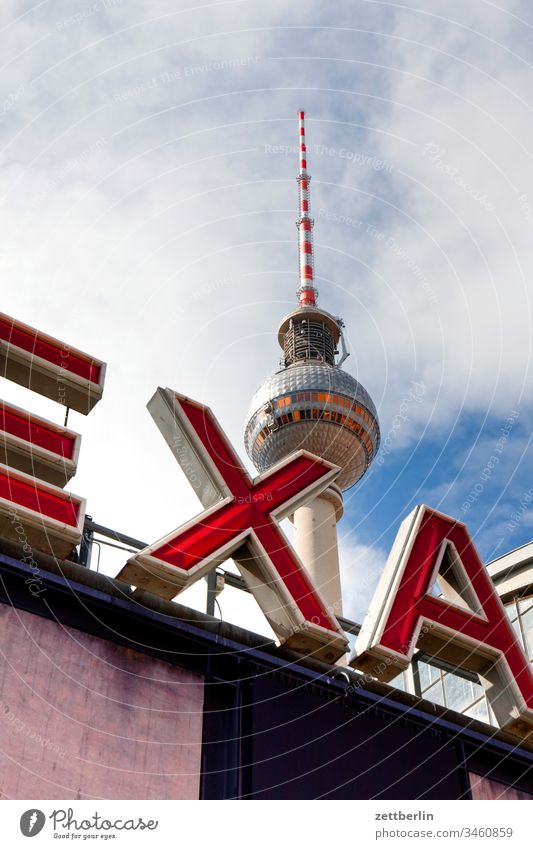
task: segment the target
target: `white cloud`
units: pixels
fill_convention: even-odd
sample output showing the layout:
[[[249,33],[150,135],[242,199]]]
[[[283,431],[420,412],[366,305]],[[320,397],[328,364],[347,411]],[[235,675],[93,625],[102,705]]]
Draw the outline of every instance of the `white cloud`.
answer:
[[[362,623],[370,605],[371,600],[386,562],[386,553],[381,548],[362,544],[352,538],[340,534],[339,551],[341,563],[341,580],[343,596],[343,612],[344,616],[357,622]]]

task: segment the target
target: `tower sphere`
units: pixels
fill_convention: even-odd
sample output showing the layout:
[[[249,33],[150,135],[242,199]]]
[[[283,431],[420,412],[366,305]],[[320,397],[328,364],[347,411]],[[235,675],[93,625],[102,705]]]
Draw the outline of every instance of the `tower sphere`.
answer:
[[[247,454],[261,473],[297,450],[304,449],[340,467],[340,472],[336,482],[341,491],[350,488],[364,475],[379,448],[380,433],[376,409],[366,389],[354,378],[340,367],[347,353],[336,363],[339,342],[344,346],[342,320],[317,307],[312,240],[313,221],[310,217],[309,178],[307,172],[304,117],[300,112],[300,172],[298,177],[300,206],[300,217],[297,222],[300,247],[300,286],[298,292],[299,306],[282,320],[278,329],[278,340],[284,352],[284,367],[265,380],[254,395],[249,409],[244,439]]]
[[[379,447],[379,427],[376,409],[366,389],[346,371],[323,357],[316,349],[308,352],[315,355],[296,360],[266,379],[255,393],[249,408],[245,433],[245,445],[248,455],[260,473],[297,450],[304,449],[340,467],[341,471],[336,482],[342,491],[350,488],[359,480],[368,468]],[[296,336],[309,336],[312,332],[311,321],[302,318],[301,322],[291,318],[291,326],[285,337],[291,332]],[[320,311],[316,310],[315,321],[320,332]]]

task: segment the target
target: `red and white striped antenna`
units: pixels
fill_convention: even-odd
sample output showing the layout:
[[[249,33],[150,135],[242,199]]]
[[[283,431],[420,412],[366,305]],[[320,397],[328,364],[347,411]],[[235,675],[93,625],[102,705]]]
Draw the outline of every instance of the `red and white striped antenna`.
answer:
[[[315,306],[318,293],[314,285],[313,230],[314,221],[310,216],[310,177],[307,172],[307,154],[305,136],[304,111],[299,111],[299,163],[300,167],[297,179],[299,187],[299,210],[300,216],[297,223],[299,234],[300,282],[298,293],[299,305],[302,307]]]

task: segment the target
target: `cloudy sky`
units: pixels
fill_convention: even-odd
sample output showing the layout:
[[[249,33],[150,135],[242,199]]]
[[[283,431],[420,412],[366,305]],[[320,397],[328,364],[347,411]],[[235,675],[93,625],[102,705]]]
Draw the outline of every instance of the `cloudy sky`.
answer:
[[[351,356],[344,366],[369,390],[379,410],[382,452],[363,481],[346,494],[346,514],[339,527],[346,615],[361,620],[400,522],[415,504],[424,502],[467,522],[486,561],[532,538],[532,450],[531,298],[533,215],[532,107],[533,13],[526,0],[397,3],[351,0],[297,4],[251,0],[203,3],[192,0],[2,1],[1,8],[0,142],[2,310],[108,362],[105,397],[87,419],[72,412],[69,424],[84,435],[79,470],[69,489],[88,498],[88,512],[99,522],[151,543],[198,512],[198,502],[144,407],[158,385],[169,386],[211,406],[243,457],[242,436],[248,403],[259,382],[278,365],[277,322],[295,303],[298,257],[296,235],[297,110],[305,108],[315,224],[316,268],[321,306],[345,319]],[[1,379],[3,398],[61,422],[61,408]],[[224,617],[255,625],[248,602],[227,592],[221,598]],[[101,569],[115,575],[123,560],[104,549]]]

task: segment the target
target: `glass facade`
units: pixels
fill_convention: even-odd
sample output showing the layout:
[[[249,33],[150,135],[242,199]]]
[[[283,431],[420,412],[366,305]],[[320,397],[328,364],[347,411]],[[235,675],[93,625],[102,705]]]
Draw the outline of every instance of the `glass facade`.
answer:
[[[518,600],[506,606],[506,610],[517,635],[524,650],[529,660],[533,663],[533,596]]]
[[[414,691],[417,695],[482,721],[497,725],[482,686],[475,680],[476,676],[451,671],[431,663],[422,653],[413,658],[412,670],[413,674]],[[512,625],[529,660],[533,663],[533,596],[507,604],[506,610]],[[399,676],[391,684],[401,689],[406,689]]]
[[[472,680],[473,676],[468,676],[448,671],[432,664],[420,656],[413,659],[413,667],[415,692],[422,697],[431,701],[485,722],[491,722],[491,712],[482,686],[477,682]]]

